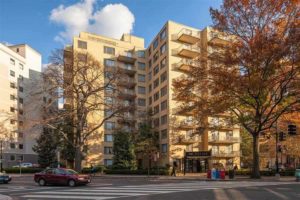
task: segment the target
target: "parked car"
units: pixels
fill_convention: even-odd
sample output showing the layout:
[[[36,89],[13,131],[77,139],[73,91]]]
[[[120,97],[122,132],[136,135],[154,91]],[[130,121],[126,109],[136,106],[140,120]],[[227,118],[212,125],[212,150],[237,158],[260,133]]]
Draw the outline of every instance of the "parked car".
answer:
[[[48,184],[63,185],[67,185],[73,187],[77,185],[85,185],[91,182],[91,180],[90,175],[86,175],[80,174],[77,172],[71,169],[59,168],[51,168],[43,171],[34,175],[34,181],[40,185],[40,186],[44,186]]]
[[[12,179],[11,176],[10,176],[4,172],[0,172],[0,183],[5,183],[5,184],[9,183]]]
[[[31,163],[20,163],[20,165],[16,165],[12,167],[15,168],[20,168],[18,167],[25,168],[29,168],[33,167],[33,164]]]

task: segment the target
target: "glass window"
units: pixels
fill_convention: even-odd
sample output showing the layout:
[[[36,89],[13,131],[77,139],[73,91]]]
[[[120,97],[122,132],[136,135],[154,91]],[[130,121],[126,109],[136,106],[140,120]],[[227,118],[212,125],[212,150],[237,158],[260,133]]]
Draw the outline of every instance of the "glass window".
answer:
[[[19,109],[19,114],[22,115],[24,114],[23,110]]]
[[[153,42],[153,50],[157,48],[158,44],[158,38],[154,40],[156,41]]]
[[[155,114],[159,113],[159,103],[158,105],[154,106],[153,110],[153,114]]]
[[[159,92],[157,92],[155,93],[153,99],[154,97],[154,101],[157,101],[159,98]]]
[[[104,53],[108,54],[115,55],[115,48],[106,46],[104,46]]]
[[[114,100],[112,97],[105,97],[105,103],[108,104],[113,104]]]
[[[11,94],[10,96],[10,100],[15,100],[15,96]]]
[[[10,82],[10,87],[12,88],[16,88],[16,84],[12,82]]]
[[[153,104],[152,103],[152,97],[149,97],[149,105]]]
[[[165,67],[166,65],[166,58],[163,58],[163,60],[161,60],[160,67],[161,69]]]
[[[10,111],[13,112],[15,112],[15,108],[14,107],[10,107]]]
[[[23,104],[23,98],[19,98],[19,103],[22,104]]]
[[[11,149],[15,149],[16,148],[15,143],[10,143],[10,147]]]
[[[105,110],[104,113],[105,117],[108,117],[113,115],[113,111],[111,110]]]
[[[153,68],[153,75],[155,76],[159,71],[159,66],[157,64],[157,66]]]
[[[141,74],[138,74],[138,82],[143,82],[147,81],[145,80],[146,78],[146,76]]]
[[[87,42],[85,41],[78,40],[78,48],[85,49],[87,49]]]
[[[106,130],[111,130],[115,129],[115,124],[116,123],[112,122],[107,121],[106,123],[105,121],[105,126],[104,126]]]
[[[24,91],[23,87],[19,86],[19,91],[22,92]]]
[[[125,69],[132,70],[134,69],[134,66],[131,64],[125,64],[124,67]]]
[[[152,78],[152,72],[149,72],[148,75],[148,80],[150,81]]]
[[[107,166],[111,166],[113,164],[113,160],[111,159],[104,159],[104,165]]]
[[[152,52],[151,45],[148,50],[148,52],[149,56],[150,56]]]
[[[161,56],[166,50],[166,44],[167,43],[163,44],[160,48]]]
[[[149,87],[149,92],[153,91],[152,90],[152,84],[150,84]]]
[[[111,134],[105,134],[104,140],[106,141],[104,142],[112,142],[113,140],[113,135]]]
[[[113,86],[109,84],[109,85],[106,86],[105,91],[109,93],[112,93],[114,91],[114,87]]]
[[[159,78],[158,78],[154,81],[153,86],[155,89],[159,84]]]
[[[18,135],[19,138],[23,138],[24,135],[23,132],[19,132]]]
[[[24,68],[23,64],[19,63],[19,66],[20,70],[23,70]]]
[[[163,83],[166,79],[167,81],[167,73],[165,71],[161,76],[160,81],[161,79],[161,83]]]
[[[149,70],[152,66],[152,60],[149,60],[148,65],[149,63]]]
[[[161,147],[161,152],[163,153],[167,153],[167,144],[162,144]]]
[[[146,94],[146,88],[141,86],[138,86],[138,93],[141,94]]]
[[[23,149],[23,144],[19,144],[19,149]]]
[[[161,117],[161,123],[162,125],[167,123],[167,115],[165,115]]]
[[[11,58],[10,59],[10,64],[15,65],[15,60]]]
[[[161,97],[167,94],[167,86],[164,87],[160,89],[162,90],[160,91],[161,93]]]
[[[166,139],[167,137],[167,129],[165,129],[161,131],[161,139]]]
[[[145,71],[145,63],[139,62],[138,63],[138,69],[141,70]]]
[[[153,63],[154,63],[158,60],[159,56],[159,52],[156,52],[153,57]]]
[[[159,118],[155,118],[153,121],[153,127],[159,127],[160,119]]]
[[[164,40],[166,37],[166,27],[160,34],[160,40]]]
[[[141,50],[139,50],[138,52],[137,50],[137,54],[139,58],[145,58],[145,51]]]
[[[113,154],[113,148],[111,147],[104,147],[104,154]]]
[[[10,159],[11,161],[15,161],[16,159],[15,155],[10,155]]]
[[[15,72],[11,70],[10,71],[10,76],[15,77]]]
[[[167,100],[166,100],[162,102],[161,105],[161,110],[163,110],[167,109]]]
[[[146,106],[146,100],[142,98],[138,98],[138,105],[141,106]]]
[[[104,59],[104,63],[105,67],[114,67],[115,65],[115,61],[110,59]]]

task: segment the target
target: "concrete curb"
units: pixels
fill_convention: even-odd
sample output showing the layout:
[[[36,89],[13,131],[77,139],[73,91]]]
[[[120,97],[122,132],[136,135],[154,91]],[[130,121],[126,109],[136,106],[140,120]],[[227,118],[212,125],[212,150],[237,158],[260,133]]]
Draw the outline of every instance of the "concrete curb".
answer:
[[[12,200],[12,198],[8,196],[2,195],[0,193],[0,200]]]

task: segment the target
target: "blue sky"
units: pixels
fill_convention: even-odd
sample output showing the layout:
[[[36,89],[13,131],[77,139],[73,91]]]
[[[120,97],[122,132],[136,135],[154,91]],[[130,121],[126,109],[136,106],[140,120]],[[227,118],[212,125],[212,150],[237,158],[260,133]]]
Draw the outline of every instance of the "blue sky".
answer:
[[[7,42],[11,44],[27,43],[41,53],[43,57],[43,63],[48,63],[48,58],[52,50],[56,48],[60,48],[69,43],[71,35],[75,33],[84,27],[88,30],[81,30],[84,31],[91,30],[97,33],[101,33],[115,37],[120,34],[120,31],[130,31],[135,35],[145,38],[146,46],[148,44],[165,23],[167,20],[171,20],[198,28],[202,28],[211,24],[211,19],[209,13],[209,7],[219,7],[223,0],[0,0],[0,42]],[[80,9],[85,11],[80,14],[69,9],[70,5],[74,9]],[[89,20],[84,21],[85,14],[89,16]],[[116,26],[121,19],[122,21],[122,26]],[[108,21],[111,25],[107,26]],[[107,31],[103,33],[104,28]],[[64,17],[67,12],[68,16]],[[82,24],[76,24],[77,22]]]

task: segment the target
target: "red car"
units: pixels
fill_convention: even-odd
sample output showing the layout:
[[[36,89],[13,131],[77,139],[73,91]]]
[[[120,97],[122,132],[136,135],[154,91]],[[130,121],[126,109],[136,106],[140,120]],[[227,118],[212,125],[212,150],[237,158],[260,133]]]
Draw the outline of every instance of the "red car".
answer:
[[[85,185],[91,182],[90,176],[88,175],[83,175],[71,169],[57,168],[50,168],[52,169],[47,169],[41,172],[34,175],[34,181],[40,185],[40,186],[44,186],[48,184],[67,185],[73,187],[77,185]]]

